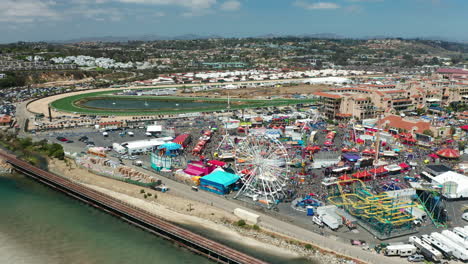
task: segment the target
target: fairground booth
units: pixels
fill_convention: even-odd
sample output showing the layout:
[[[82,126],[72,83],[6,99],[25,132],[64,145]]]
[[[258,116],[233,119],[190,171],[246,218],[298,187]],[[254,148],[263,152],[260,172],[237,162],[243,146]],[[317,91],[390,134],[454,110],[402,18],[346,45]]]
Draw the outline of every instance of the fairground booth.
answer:
[[[226,172],[219,167],[209,174],[200,178],[200,184],[199,188],[208,191],[221,195],[228,194],[231,190],[235,189],[236,183],[240,178],[238,175]]]

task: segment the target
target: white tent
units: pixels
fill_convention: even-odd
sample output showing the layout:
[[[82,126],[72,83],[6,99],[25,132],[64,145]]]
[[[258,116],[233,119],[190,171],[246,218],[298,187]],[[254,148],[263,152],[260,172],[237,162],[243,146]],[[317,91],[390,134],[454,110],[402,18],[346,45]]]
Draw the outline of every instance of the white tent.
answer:
[[[442,185],[442,195],[447,198],[451,199],[462,198],[468,198],[468,176],[463,175],[452,171],[447,171],[435,177],[432,177],[433,183],[434,184]]]
[[[146,131],[150,133],[152,133],[161,132],[162,130],[162,126],[160,125],[151,125],[147,127]]]

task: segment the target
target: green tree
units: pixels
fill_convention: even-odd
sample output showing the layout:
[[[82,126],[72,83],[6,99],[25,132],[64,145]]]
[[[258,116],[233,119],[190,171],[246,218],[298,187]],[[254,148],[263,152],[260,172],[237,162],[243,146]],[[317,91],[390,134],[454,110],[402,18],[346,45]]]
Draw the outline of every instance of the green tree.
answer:
[[[423,131],[423,134],[426,135],[433,137],[434,135],[433,131],[429,129],[427,129]]]

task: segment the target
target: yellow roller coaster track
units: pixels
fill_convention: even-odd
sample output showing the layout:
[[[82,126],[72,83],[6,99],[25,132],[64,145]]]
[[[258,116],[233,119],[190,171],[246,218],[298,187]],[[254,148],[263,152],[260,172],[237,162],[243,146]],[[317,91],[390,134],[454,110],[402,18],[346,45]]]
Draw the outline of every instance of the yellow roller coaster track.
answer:
[[[405,212],[404,209],[411,208],[417,206],[412,202],[406,202],[396,201],[395,198],[391,197],[385,192],[378,195],[374,195],[368,191],[366,186],[360,179],[351,179],[349,180],[337,181],[336,185],[339,191],[340,195],[328,197],[328,200],[334,205],[347,207],[349,213],[355,216],[368,219],[374,219],[381,223],[387,224],[398,225],[406,223],[415,220],[415,218]],[[342,186],[349,184],[358,184],[359,191],[355,191],[354,193],[348,193],[344,192]],[[366,197],[364,197],[359,193],[363,193]]]

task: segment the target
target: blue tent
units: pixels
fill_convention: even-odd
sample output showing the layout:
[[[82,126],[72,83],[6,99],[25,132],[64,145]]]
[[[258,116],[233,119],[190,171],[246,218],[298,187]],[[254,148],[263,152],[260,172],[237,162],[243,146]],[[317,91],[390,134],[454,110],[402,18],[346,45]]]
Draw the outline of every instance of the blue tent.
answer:
[[[226,172],[221,169],[216,169],[211,173],[201,178],[200,179],[200,188],[209,191],[219,194],[223,195],[229,192],[233,184],[237,182],[240,178],[238,175]]]
[[[350,154],[343,154],[343,158],[344,158],[349,161],[351,162],[355,162],[360,159],[360,155],[356,154],[348,153]]]
[[[177,150],[181,148],[181,145],[173,142],[168,142],[166,143],[165,143],[159,146],[158,149],[165,149],[169,151],[173,150]]]
[[[178,150],[180,150],[182,146],[179,144],[172,142],[168,142],[159,146],[158,149],[165,149],[166,153],[164,153],[168,156],[175,156],[178,154]]]

